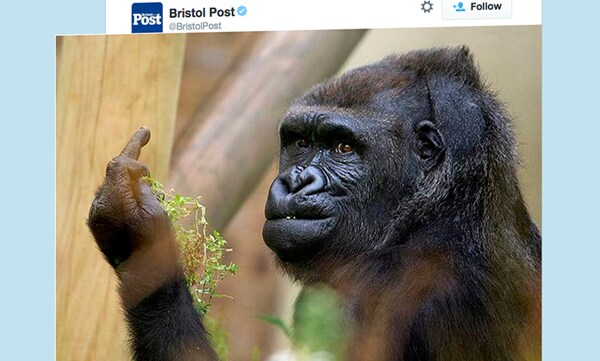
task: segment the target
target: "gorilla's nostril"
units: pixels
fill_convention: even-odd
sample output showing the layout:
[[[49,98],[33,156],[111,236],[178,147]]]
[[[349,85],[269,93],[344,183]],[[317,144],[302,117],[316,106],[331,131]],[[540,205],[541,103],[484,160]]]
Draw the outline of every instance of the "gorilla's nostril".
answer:
[[[327,185],[325,174],[318,168],[314,166],[310,166],[300,173],[298,177],[300,186],[296,193],[300,193],[304,195],[308,195],[320,193],[324,191]]]
[[[294,166],[288,171],[287,175],[281,178],[284,183],[291,194],[311,195],[325,191],[327,183],[327,179],[325,175],[318,167],[312,166],[307,167],[299,166]]]
[[[293,167],[290,174],[290,181],[289,183],[290,187],[290,192],[292,193],[296,193],[303,185],[302,174],[305,169],[305,167],[301,166],[297,166]]]

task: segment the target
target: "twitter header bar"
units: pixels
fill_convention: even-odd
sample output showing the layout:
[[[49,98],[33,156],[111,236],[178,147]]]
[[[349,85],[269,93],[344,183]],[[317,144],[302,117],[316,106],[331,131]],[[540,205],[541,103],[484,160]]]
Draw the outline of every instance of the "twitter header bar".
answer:
[[[542,18],[542,7],[541,0],[528,1],[520,0],[457,1],[451,0],[373,0],[357,3],[339,0],[307,0],[296,2],[264,0],[203,1],[185,0],[134,2],[118,0],[106,0],[106,30],[108,34],[202,32],[304,30],[366,28],[403,28],[426,27],[523,25],[540,25]]]

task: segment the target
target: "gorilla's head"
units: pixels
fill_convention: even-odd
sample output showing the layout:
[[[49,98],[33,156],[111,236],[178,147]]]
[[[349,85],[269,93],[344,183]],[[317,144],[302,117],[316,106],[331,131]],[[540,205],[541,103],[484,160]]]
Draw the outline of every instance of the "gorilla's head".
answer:
[[[339,77],[315,86],[293,104],[281,121],[280,128],[281,149],[279,167],[280,173],[272,184],[266,207],[266,221],[263,231],[264,240],[283,264],[306,268],[325,258],[343,262],[347,259],[379,249],[385,245],[402,243],[410,228],[460,207],[478,207],[477,198],[482,187],[480,179],[486,171],[486,157],[491,153],[505,152],[510,165],[513,159],[511,138],[504,119],[494,120],[488,113],[502,113],[493,99],[484,89],[468,49],[461,47],[449,49],[432,49],[387,57],[379,62],[355,69]],[[489,127],[503,127],[502,131],[492,134],[507,134],[505,141],[487,142],[486,137]],[[490,150],[488,144],[500,144],[501,150]]]

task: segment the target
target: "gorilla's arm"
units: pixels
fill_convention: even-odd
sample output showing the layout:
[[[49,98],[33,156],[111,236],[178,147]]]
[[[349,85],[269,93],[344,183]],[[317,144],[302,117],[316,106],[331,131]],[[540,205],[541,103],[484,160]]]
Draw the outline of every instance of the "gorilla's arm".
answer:
[[[134,360],[140,360],[218,360],[211,348],[204,328],[192,305],[192,301],[184,280],[180,278],[169,282],[163,285],[152,294],[133,307],[126,310],[126,315],[131,335],[131,344]]]
[[[134,360],[218,360],[211,348],[204,328],[194,309],[191,297],[187,290],[181,267],[178,262],[178,251],[167,215],[151,192],[150,187],[141,177],[148,174],[147,168],[137,160],[143,146],[149,142],[150,131],[140,127],[119,155],[109,162],[104,182],[97,192],[89,214],[88,225],[100,249],[119,277],[119,290],[129,329]]]

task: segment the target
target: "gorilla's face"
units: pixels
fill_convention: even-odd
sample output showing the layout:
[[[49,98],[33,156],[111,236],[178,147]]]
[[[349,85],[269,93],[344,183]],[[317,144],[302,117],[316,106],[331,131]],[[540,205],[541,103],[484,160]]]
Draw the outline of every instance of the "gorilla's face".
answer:
[[[266,221],[263,231],[264,241],[278,256],[281,261],[291,264],[303,264],[321,257],[338,258],[349,257],[369,251],[385,240],[387,232],[402,199],[414,192],[414,180],[422,159],[419,153],[418,121],[427,118],[429,107],[427,100],[423,101],[423,89],[414,79],[414,74],[403,74],[373,71],[368,78],[359,68],[337,80],[319,85],[310,91],[288,111],[280,125],[281,150],[280,154],[279,175],[272,184],[266,207]]]
[[[305,259],[339,237],[340,230],[345,229],[350,232],[347,222],[361,222],[353,218],[354,213],[364,213],[369,206],[365,203],[357,202],[361,197],[359,185],[369,181],[369,171],[364,158],[368,156],[367,134],[359,122],[343,114],[298,107],[289,112],[280,126],[281,144],[280,167],[281,172],[272,185],[266,207],[267,220],[264,229],[264,237],[267,244],[284,261],[294,262],[300,258]]]

